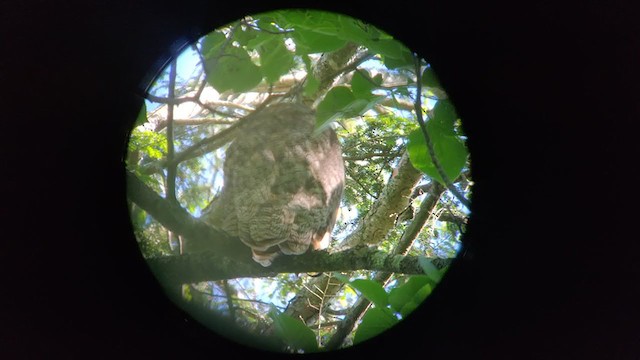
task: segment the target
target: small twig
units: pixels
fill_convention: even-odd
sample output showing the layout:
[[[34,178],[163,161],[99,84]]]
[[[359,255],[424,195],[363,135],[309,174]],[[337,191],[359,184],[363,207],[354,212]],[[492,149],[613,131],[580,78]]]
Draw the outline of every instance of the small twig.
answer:
[[[385,158],[394,156],[394,154],[390,153],[367,153],[358,155],[350,156],[343,156],[343,160],[348,161],[354,161],[369,160],[374,157],[383,157]]]
[[[236,317],[235,306],[232,299],[233,289],[226,279],[221,281],[225,292],[227,304],[229,310],[229,314],[231,318],[234,323],[236,322]]]
[[[326,276],[328,276],[328,280],[324,288],[324,290],[321,290],[323,296],[322,297],[319,304],[318,309],[317,330],[317,340],[318,346],[321,346],[321,336],[320,332],[322,327],[321,328],[322,323],[321,319],[322,315],[322,311],[325,306],[325,301],[326,295],[329,289],[329,286],[331,282],[331,273],[330,273]]]
[[[236,121],[216,119],[206,118],[193,118],[177,119],[173,119],[174,126],[188,126],[211,125],[233,125]],[[156,132],[159,132],[167,126],[167,120],[162,121],[157,122],[155,127],[152,129]]]
[[[172,164],[175,155],[174,140],[174,130],[173,117],[174,105],[168,105],[167,110],[167,143],[168,147],[167,159],[171,165],[167,169],[167,190],[166,194],[167,198],[170,202],[177,203],[176,192],[176,182],[177,164]],[[177,74],[177,58],[175,55],[170,65],[169,78],[168,98],[174,98],[175,94],[175,85]]]
[[[347,172],[349,176],[363,191],[373,199],[377,200],[377,197],[370,193],[368,188],[363,185],[358,179],[358,176],[354,176],[354,175],[349,167],[346,167]]]
[[[330,77],[330,78],[334,79],[341,74],[348,73],[357,69],[357,67],[367,60],[371,59],[375,56],[367,52],[364,52],[348,64],[341,68],[335,71]]]
[[[166,167],[200,156],[213,151],[227,143],[233,140],[240,130],[247,126],[247,124],[251,122],[254,114],[258,113],[263,107],[264,103],[257,107],[255,111],[239,120],[227,128],[208,138],[202,140],[183,151],[175,155],[172,160],[166,159],[156,162],[143,169],[142,172],[146,174],[150,174],[155,173]]]
[[[259,300],[244,298],[235,297],[231,297],[232,300],[238,302],[240,301],[253,303],[270,306],[274,306],[280,309],[284,311],[285,307],[276,305],[271,302],[268,302]],[[227,296],[225,295],[217,295],[202,291],[192,287],[192,291],[194,291],[211,298],[227,298]],[[226,281],[228,280],[224,280],[222,281]]]
[[[195,102],[198,100],[195,96],[178,98],[162,97],[158,96],[148,93],[145,97],[150,101],[162,104],[171,105],[177,105],[188,102]]]
[[[441,178],[450,192],[464,205],[468,208],[470,208],[470,202],[462,195],[457,191],[444,171],[441,164],[436,156],[432,141],[427,131],[425,123],[422,114],[421,95],[422,97],[422,84],[420,71],[421,69],[421,65],[419,57],[415,54],[413,54],[415,67],[416,79],[416,92],[415,109],[416,117],[421,129],[427,145],[429,155]]]

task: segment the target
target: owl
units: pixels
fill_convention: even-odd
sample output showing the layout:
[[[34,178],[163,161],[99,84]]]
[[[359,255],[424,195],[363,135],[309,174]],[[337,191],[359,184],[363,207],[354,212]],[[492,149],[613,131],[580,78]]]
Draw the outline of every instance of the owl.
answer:
[[[269,106],[253,114],[252,125],[231,143],[226,152],[224,164],[224,183],[222,191],[203,217],[210,224],[238,238],[251,249],[253,259],[265,267],[270,265],[277,254],[297,255],[305,253],[309,248],[322,249],[327,247],[337,215],[345,183],[344,164],[340,144],[334,130],[315,131],[315,116],[311,109],[301,104],[282,103]]]

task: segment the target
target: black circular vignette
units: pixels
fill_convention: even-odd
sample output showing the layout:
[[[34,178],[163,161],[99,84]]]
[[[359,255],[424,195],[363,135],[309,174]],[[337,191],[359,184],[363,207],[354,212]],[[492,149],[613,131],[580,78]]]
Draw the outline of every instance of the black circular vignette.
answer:
[[[627,232],[634,227],[627,209],[633,195],[632,127],[638,114],[637,101],[637,26],[624,6],[585,5],[577,8],[552,4],[506,5],[414,1],[378,9],[370,3],[328,4],[321,9],[341,12],[373,24],[395,36],[432,65],[459,112],[467,134],[474,181],[471,218],[463,252],[434,292],[414,314],[386,333],[357,347],[311,357],[375,354],[383,357],[410,354],[455,358],[629,358],[638,353],[638,267],[633,265],[635,245]],[[62,355],[69,357],[159,356],[207,356],[229,352],[239,357],[261,353],[219,337],[175,307],[162,290],[140,256],[130,224],[126,204],[123,158],[129,130],[141,106],[144,89],[173,53],[200,36],[243,15],[305,4],[292,2],[258,5],[195,1],[173,3],[142,0],[104,3],[74,1],[63,4],[37,4],[7,5],[1,31],[11,51],[2,58],[3,98],[11,106],[5,120],[6,173],[2,187],[7,190],[7,235],[1,250],[5,295],[0,302],[0,352],[5,358]],[[612,217],[615,225],[605,229],[603,217]]]

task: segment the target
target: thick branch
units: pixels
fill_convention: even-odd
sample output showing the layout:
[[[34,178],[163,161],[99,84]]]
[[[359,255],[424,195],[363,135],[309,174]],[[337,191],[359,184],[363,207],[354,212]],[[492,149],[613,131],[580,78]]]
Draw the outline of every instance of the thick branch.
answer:
[[[212,124],[217,125],[231,125],[235,123],[235,121],[227,120],[216,119],[206,118],[192,118],[190,119],[174,119],[173,122],[174,125],[183,126],[187,126],[210,125]],[[159,132],[167,126],[167,120],[159,120],[153,129],[154,131]]]
[[[163,283],[168,284],[194,283],[198,282],[237,278],[256,277],[273,277],[281,273],[298,273],[321,272],[366,270],[412,274],[422,274],[423,271],[418,262],[419,256],[407,256],[390,254],[371,247],[357,247],[343,251],[331,253],[327,251],[312,251],[303,255],[293,256],[282,256],[276,259],[272,265],[266,268],[252,261],[246,261],[238,260],[211,252],[187,255],[163,257],[148,259],[149,265]],[[443,266],[447,263],[447,259],[433,259]]]
[[[228,256],[248,262],[252,261],[249,249],[240,242],[230,237],[225,233],[214,228],[205,223],[194,218],[176,203],[172,203],[161,197],[141,181],[132,172],[127,172],[127,186],[128,198],[144,210],[167,229],[188,239],[192,242],[199,243],[206,243],[210,246],[220,250],[217,254]]]
[[[466,217],[461,216],[449,212],[445,212],[439,216],[438,220],[444,222],[449,222],[454,223],[459,225],[463,225],[467,224],[468,220]]]
[[[415,256],[392,255],[369,247],[357,247],[344,251],[332,253],[325,251],[312,252],[298,256],[282,256],[276,259],[270,267],[264,268],[251,260],[249,249],[238,240],[229,237],[224,233],[192,217],[180,207],[162,198],[144,184],[133,173],[127,173],[129,198],[171,231],[183,235],[192,241],[207,242],[210,248],[220,249],[215,252],[149,259],[149,263],[159,278],[173,284],[215,280],[242,277],[259,277],[274,276],[280,273],[290,273],[347,271],[363,269],[414,274],[422,272]]]
[[[408,205],[409,198],[413,188],[421,177],[421,173],[413,167],[409,160],[408,154],[405,152],[402,157],[398,166],[396,175],[387,184],[379,199],[371,208],[364,218],[360,222],[357,228],[350,237],[345,240],[341,247],[350,247],[364,243],[369,244],[377,244],[383,240],[394,225],[395,219],[400,212]]]
[[[393,254],[400,254],[404,255],[408,253],[414,241],[420,233],[429,219],[432,215],[434,210],[444,191],[444,187],[438,183],[434,182],[430,190],[429,197],[424,200],[420,206],[419,210],[416,213],[412,222],[407,227],[403,235],[393,250]]]

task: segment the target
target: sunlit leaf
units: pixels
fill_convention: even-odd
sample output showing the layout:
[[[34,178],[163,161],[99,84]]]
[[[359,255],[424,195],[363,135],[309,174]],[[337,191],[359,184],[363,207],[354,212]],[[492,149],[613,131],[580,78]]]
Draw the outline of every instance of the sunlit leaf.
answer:
[[[407,55],[411,55],[408,49],[401,43],[396,40],[392,39],[385,39],[381,40],[372,40],[367,42],[366,45],[372,53],[380,54],[387,58],[400,59],[398,60],[404,59]]]
[[[311,74],[309,74],[306,78],[303,91],[304,95],[307,96],[311,97],[316,93],[318,89],[320,84],[318,80]]]
[[[364,316],[355,333],[353,343],[357,344],[376,336],[398,323],[398,319],[386,308],[375,307],[368,310]]]
[[[283,12],[276,12],[270,13],[260,15],[255,17],[256,22],[258,27],[262,30],[274,32],[278,32],[279,28],[274,25],[277,21],[278,15]]]
[[[444,134],[451,135],[455,135],[455,123],[458,118],[456,111],[452,103],[448,100],[444,99],[437,102],[432,111],[432,119],[429,121],[432,122],[432,126],[438,127],[439,131]]]
[[[283,313],[277,313],[273,311],[269,314],[273,319],[275,332],[285,343],[297,349],[301,349],[307,352],[316,351],[318,348],[315,336],[312,330],[299,320]]]
[[[262,74],[259,67],[254,64],[246,51],[237,47],[231,46],[227,46],[224,50],[224,55],[218,56],[213,56],[205,60],[205,66],[207,77],[207,82],[219,92],[230,90],[237,92],[242,92],[250,90],[257,85],[262,79]]]
[[[192,295],[190,286],[186,284],[183,284],[182,287],[182,297],[188,302],[192,301],[193,299],[193,295]]]
[[[433,68],[429,66],[423,72],[421,82],[422,80],[422,85],[428,87],[434,87],[441,88],[439,81],[437,76],[433,70]]]
[[[398,57],[388,56],[384,56],[383,61],[386,67],[390,69],[409,68],[413,68],[414,64],[414,59],[412,55],[408,49],[401,52]]]
[[[262,43],[257,49],[260,56],[261,71],[267,82],[272,83],[276,82],[279,78],[290,70],[294,63],[293,53],[287,49],[281,37],[270,36],[269,40]]]
[[[445,132],[442,128],[438,127],[436,121],[427,121],[426,128],[432,142],[435,155],[445,173],[450,181],[454,181],[461,172],[466,162],[468,154],[463,141],[458,137]],[[434,179],[443,184],[444,183],[431,157],[424,137],[421,129],[415,129],[409,136],[408,150],[411,162],[415,167]]]
[[[405,317],[419,306],[429,294],[431,291],[430,280],[427,276],[421,275],[416,275],[410,277],[406,283],[391,290],[389,294],[389,303],[394,310],[402,314],[403,318]]]
[[[323,34],[318,32],[304,29],[296,29],[291,35],[296,45],[296,54],[300,55],[314,53],[321,53],[333,51],[343,47],[346,43],[346,41],[335,36]]]
[[[380,38],[381,32],[370,25],[359,20],[344,16],[340,16],[339,21],[342,30],[338,35],[343,39],[362,44],[366,46],[369,41]]]
[[[221,47],[226,41],[225,35],[217,31],[215,31],[210,33],[205,36],[202,42],[202,53],[206,60],[207,59],[218,56],[218,53]]]
[[[350,89],[344,86],[338,86],[330,90],[325,96],[318,106],[316,112],[316,128],[322,128],[341,115],[343,109],[356,99]]]
[[[350,282],[349,285],[357,290],[366,298],[373,303],[378,307],[385,307],[388,303],[388,296],[381,284],[375,281],[366,279],[357,279]]]
[[[322,130],[333,121],[341,118],[346,119],[362,115],[374,106],[379,101],[384,97],[371,95],[366,98],[357,98],[350,89],[344,86],[337,86],[330,90],[325,97],[320,103],[317,108],[316,115],[316,130]]]
[[[334,51],[344,46],[346,41],[336,36],[341,32],[339,20],[340,15],[326,12],[322,12],[307,10],[288,10],[277,12],[276,16],[280,25],[285,28],[294,30],[290,35],[296,45],[296,53],[300,55],[314,53],[320,53]]]
[[[250,27],[248,27],[243,29],[241,28],[237,28],[233,35],[233,39],[239,43],[241,45],[247,45],[250,41],[254,39],[258,36],[259,32]]]
[[[366,72],[364,74],[360,71],[356,71],[353,76],[351,83],[351,88],[353,95],[357,98],[366,99],[370,99],[376,96],[371,93],[376,87],[374,80],[370,78]]]

